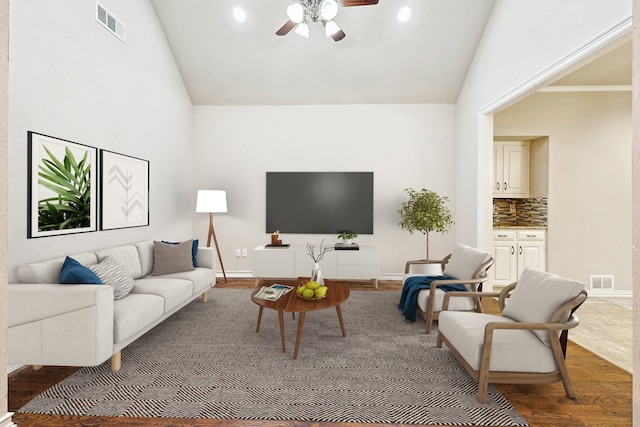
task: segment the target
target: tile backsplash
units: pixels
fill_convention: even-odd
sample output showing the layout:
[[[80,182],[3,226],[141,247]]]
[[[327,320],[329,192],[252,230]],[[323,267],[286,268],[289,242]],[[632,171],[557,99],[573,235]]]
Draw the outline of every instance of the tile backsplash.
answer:
[[[493,227],[547,227],[547,197],[538,197],[536,198],[493,198]],[[515,206],[515,213],[512,212],[512,206]]]

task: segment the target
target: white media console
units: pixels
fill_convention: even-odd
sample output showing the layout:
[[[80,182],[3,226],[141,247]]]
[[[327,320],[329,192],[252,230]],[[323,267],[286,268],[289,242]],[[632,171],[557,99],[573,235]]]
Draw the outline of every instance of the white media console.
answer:
[[[257,281],[261,278],[293,278],[310,276],[313,268],[313,259],[308,255],[306,246],[272,247],[261,245],[252,250],[252,272]],[[333,250],[326,253],[319,264],[324,278],[343,280],[371,280],[376,288],[378,287],[377,281],[380,275],[380,252],[374,247],[365,247],[354,250]]]

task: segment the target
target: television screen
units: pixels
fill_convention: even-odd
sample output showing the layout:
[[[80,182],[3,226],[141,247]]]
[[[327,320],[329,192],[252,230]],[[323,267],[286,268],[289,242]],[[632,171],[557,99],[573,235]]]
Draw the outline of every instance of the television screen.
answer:
[[[373,234],[373,172],[267,172],[266,185],[267,189],[266,206],[266,233],[272,233],[277,230],[283,233],[334,234],[344,231],[350,231],[359,234]]]

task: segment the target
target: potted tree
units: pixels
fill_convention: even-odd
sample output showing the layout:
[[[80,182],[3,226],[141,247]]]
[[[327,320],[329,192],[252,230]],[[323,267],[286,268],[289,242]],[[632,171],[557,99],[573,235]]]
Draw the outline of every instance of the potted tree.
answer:
[[[453,223],[451,213],[445,203],[449,200],[446,196],[440,196],[435,192],[425,189],[418,191],[408,188],[403,190],[408,193],[409,197],[408,201],[402,203],[401,208],[398,212],[401,215],[402,219],[399,225],[402,229],[408,230],[411,234],[416,231],[426,234],[426,259],[429,259],[429,231],[434,231],[444,233],[448,231]]]

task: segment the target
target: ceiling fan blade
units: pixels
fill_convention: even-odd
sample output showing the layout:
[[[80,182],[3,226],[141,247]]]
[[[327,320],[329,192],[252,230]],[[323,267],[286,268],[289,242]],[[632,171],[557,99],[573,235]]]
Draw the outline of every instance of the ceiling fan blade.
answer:
[[[340,4],[344,7],[356,6],[377,5],[379,0],[339,0]]]
[[[331,37],[337,42],[345,38],[346,35],[343,30],[339,30],[339,31],[332,35]]]
[[[277,35],[282,36],[287,35],[292,29],[296,27],[296,23],[290,20],[286,23],[279,29],[276,32]]]

